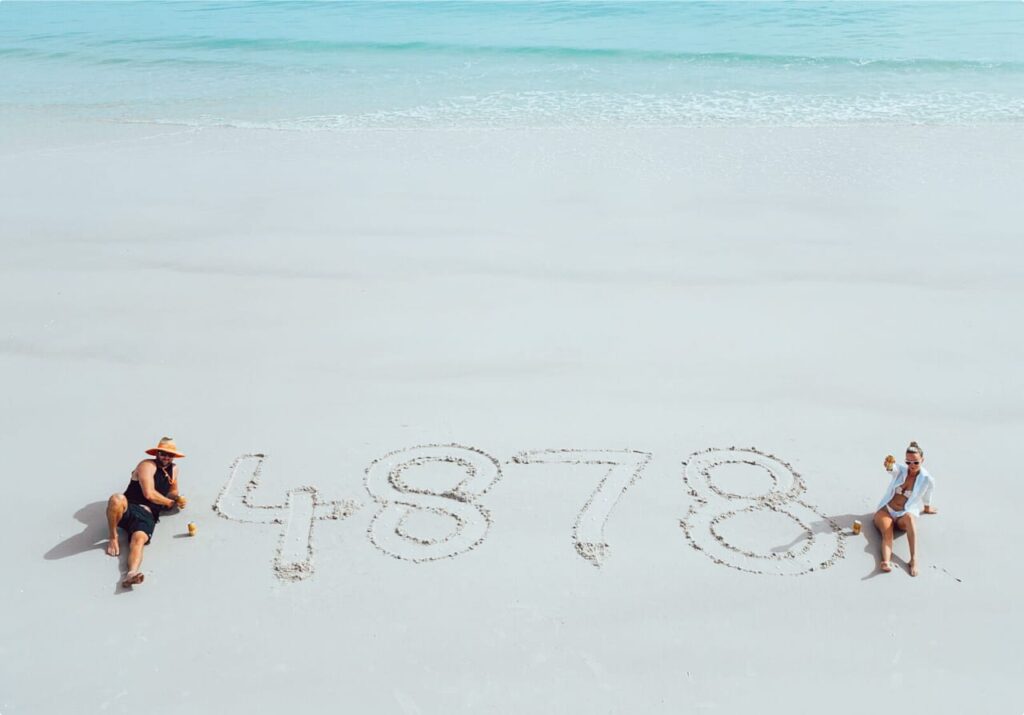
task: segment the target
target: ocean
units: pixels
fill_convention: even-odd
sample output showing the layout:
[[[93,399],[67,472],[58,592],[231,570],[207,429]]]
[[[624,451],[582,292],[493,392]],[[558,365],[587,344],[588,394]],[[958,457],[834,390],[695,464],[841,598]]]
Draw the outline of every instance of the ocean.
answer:
[[[1024,2],[673,2],[669,1],[545,2],[432,1],[366,2],[13,2],[0,0],[0,122],[100,121],[309,130],[470,127],[935,124],[1021,123],[1024,118]]]

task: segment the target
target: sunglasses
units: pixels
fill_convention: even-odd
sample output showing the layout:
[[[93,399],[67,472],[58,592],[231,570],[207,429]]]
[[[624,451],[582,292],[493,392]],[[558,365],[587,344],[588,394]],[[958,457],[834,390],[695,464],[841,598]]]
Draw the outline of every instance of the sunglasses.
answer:
[[[173,457],[177,456],[171,453],[162,451],[158,451],[157,454],[158,456],[169,457],[173,458]]]
[[[919,465],[920,463],[920,461],[913,461],[907,460],[906,463],[908,465]]]

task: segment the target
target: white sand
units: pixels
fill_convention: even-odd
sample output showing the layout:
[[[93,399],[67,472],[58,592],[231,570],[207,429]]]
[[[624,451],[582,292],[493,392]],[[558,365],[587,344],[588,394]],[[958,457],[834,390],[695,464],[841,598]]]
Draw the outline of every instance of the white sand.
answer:
[[[1024,136],[1015,128],[694,129],[623,131],[297,133],[110,126],[4,138],[0,144],[2,447],[4,522],[13,539],[0,585],[0,713],[201,713],[216,712],[493,713],[868,712],[1021,711],[1022,580],[1016,553],[1024,532],[1015,510],[1024,492],[1011,462],[1024,422],[1022,357]],[[123,592],[117,560],[105,556],[104,506],[148,446],[165,433],[178,439],[187,511],[163,518],[144,560],[145,584]],[[898,570],[879,575],[871,515],[886,483],[880,460],[919,440],[937,484],[938,516],[921,518],[921,576],[906,573],[907,538],[897,539]],[[721,493],[762,498],[778,479],[781,497],[758,501],[721,497],[681,465],[694,453],[735,446],[763,451],[708,453],[729,464],[710,470]],[[721,510],[770,503],[802,523],[764,507],[710,524]],[[867,526],[861,537],[837,535],[857,517]]]

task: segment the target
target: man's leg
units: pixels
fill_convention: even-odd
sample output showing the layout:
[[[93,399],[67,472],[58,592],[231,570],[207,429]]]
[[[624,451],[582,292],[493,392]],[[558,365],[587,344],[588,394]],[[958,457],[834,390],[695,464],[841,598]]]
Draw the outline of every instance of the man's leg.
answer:
[[[141,565],[144,546],[148,543],[149,535],[143,531],[135,531],[131,534],[130,541],[128,563],[128,571],[121,585],[127,587],[144,582],[144,575],[139,571]]]
[[[119,542],[117,530],[117,525],[127,509],[128,504],[126,497],[122,494],[114,494],[109,498],[106,511],[109,531],[109,542],[106,551],[108,555],[115,556],[119,556]]]
[[[887,572],[891,571],[891,561],[893,541],[893,519],[884,506],[874,515],[874,524],[879,531],[882,537],[881,556],[881,567],[882,571]]]
[[[906,532],[907,536],[910,554],[910,559],[908,565],[911,576],[918,576],[918,568],[916,558],[916,523],[913,515],[908,513],[903,516],[897,521],[897,525]]]

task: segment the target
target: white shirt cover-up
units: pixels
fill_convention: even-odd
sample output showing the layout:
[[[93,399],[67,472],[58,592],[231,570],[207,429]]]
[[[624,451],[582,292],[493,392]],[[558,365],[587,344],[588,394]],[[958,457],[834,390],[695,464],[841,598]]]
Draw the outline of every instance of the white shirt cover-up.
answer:
[[[921,467],[910,496],[907,500],[903,512],[897,512],[897,516],[901,516],[906,513],[910,513],[916,516],[920,516],[922,506],[931,505],[934,489],[934,480],[925,468]],[[908,472],[907,465],[895,465],[893,469],[888,472],[892,478],[885,495],[876,509],[881,509],[889,503],[897,490],[905,480]]]

